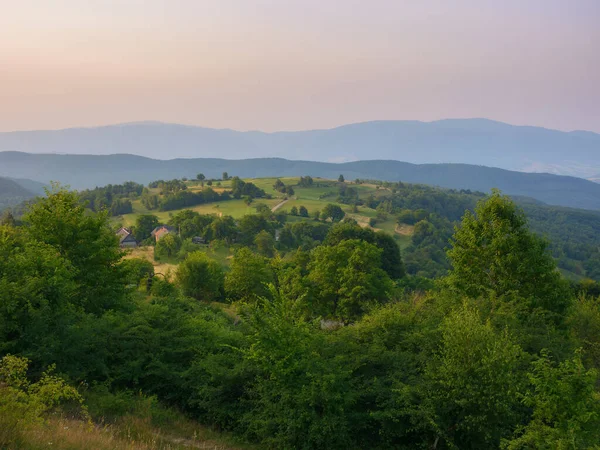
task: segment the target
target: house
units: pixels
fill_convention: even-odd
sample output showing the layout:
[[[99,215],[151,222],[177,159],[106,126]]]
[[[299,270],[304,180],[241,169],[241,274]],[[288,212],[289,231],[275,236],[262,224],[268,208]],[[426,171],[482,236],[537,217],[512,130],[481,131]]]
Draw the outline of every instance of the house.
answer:
[[[165,225],[161,225],[157,227],[151,232],[152,237],[154,237],[157,242],[163,237],[167,234],[168,234],[175,231],[175,229],[169,226]]]
[[[130,230],[122,226],[116,233],[119,239],[119,244],[121,248],[133,248],[137,247],[137,242]]]

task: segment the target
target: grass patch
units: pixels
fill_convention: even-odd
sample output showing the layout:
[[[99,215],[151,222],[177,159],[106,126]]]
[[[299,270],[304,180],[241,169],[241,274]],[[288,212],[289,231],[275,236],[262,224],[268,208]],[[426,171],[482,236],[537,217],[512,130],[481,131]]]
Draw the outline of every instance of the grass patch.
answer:
[[[172,277],[175,273],[177,268],[177,264],[175,262],[157,261],[154,260],[154,247],[150,246],[140,247],[126,250],[126,254],[123,259],[139,258],[149,260],[153,264],[155,273],[160,273],[164,275],[170,273]]]
[[[98,450],[173,450],[196,449],[233,450],[249,450],[257,447],[241,443],[232,435],[214,431],[191,420],[175,410],[160,406],[154,399],[135,395],[128,399],[131,406],[130,411],[121,416],[106,420],[100,415],[96,417],[93,424],[61,416],[51,416],[42,421],[33,422],[21,430],[18,442],[2,447],[7,449],[38,450],[56,449],[61,450],[91,449]]]

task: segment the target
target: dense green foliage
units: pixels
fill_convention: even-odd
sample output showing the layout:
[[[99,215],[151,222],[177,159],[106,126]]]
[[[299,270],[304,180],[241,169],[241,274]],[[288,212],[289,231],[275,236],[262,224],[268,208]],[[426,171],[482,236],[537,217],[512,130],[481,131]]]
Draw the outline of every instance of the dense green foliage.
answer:
[[[469,448],[593,448],[600,440],[600,400],[598,394],[600,320],[599,299],[576,295],[567,288],[544,241],[530,231],[523,211],[497,192],[480,200],[472,213],[459,213],[441,200],[435,212],[404,214],[415,223],[412,246],[433,245],[439,229],[464,214],[449,243],[448,274],[432,284],[404,275],[398,244],[384,233],[361,228],[351,221],[336,223],[304,220],[283,224],[267,209],[236,221],[230,217],[203,216],[190,211],[173,214],[170,222],[182,231],[161,237],[154,253],[168,259],[183,258],[174,276],[155,277],[149,293],[137,282],[154,271],[140,260],[123,260],[106,211],[91,212],[83,207],[76,193],[56,188],[30,208],[21,226],[0,225],[0,356],[6,357],[1,367],[0,400],[0,425],[19,415],[26,417],[50,384],[56,400],[82,400],[74,385],[83,388],[90,399],[103,395],[107,411],[118,409],[116,398],[129,398],[127,392],[140,391],[217,428],[229,430],[263,448],[300,449]],[[226,247],[235,251],[224,267],[207,255],[207,249]],[[394,193],[388,190],[372,200],[394,211]],[[425,209],[419,194],[410,205],[403,200],[402,210]],[[138,232],[148,233],[155,221],[151,216],[140,220]],[[29,358],[33,382],[23,381],[24,359]],[[457,201],[472,199],[468,193],[446,193]],[[50,409],[40,408],[33,414],[42,421]],[[191,237],[204,236],[208,244],[192,244]],[[45,371],[55,363],[60,379]],[[411,293],[410,286],[421,286],[420,293]]]
[[[184,295],[194,298],[211,301],[220,299],[223,295],[224,283],[224,275],[221,267],[216,261],[209,259],[203,252],[193,252],[187,256],[185,260],[180,265],[177,272],[177,281],[181,288]]]
[[[168,211],[180,209],[206,203],[224,200],[228,200],[230,198],[228,193],[219,194],[209,187],[204,187],[202,191],[198,192],[193,192],[186,190],[182,190],[164,195],[158,203],[158,209],[161,211]]]
[[[368,206],[395,215],[398,223],[415,226],[411,244],[404,252],[406,268],[409,274],[431,277],[438,277],[447,273],[450,266],[445,254],[454,226],[462,217],[466,210],[473,211],[477,202],[483,198],[484,194],[467,190],[445,190],[428,186],[372,181],[385,188],[359,201]],[[528,218],[528,225],[531,230],[548,240],[548,245],[560,268],[568,271],[577,276],[587,277],[600,281],[600,213],[546,205],[520,198],[516,200]]]
[[[486,202],[478,204],[474,214],[468,211],[463,218],[461,225],[456,229],[448,255],[452,265],[452,270],[446,281],[465,296],[474,299],[485,296],[492,292],[501,297],[513,294],[527,300],[531,309],[542,308],[562,316],[568,306],[568,295],[545,242],[527,229],[525,216],[508,197],[502,197],[496,190]]]
[[[265,197],[265,192],[250,182],[246,182],[236,176],[231,179],[231,194],[234,198],[238,199],[244,196],[248,196],[252,198],[258,198]]]
[[[133,182],[127,182],[121,185],[108,185],[104,187],[97,188],[90,190],[85,190],[80,192],[80,198],[84,205],[95,211],[108,210],[111,216],[116,216],[133,212],[131,200],[140,196],[143,192],[144,186]]]

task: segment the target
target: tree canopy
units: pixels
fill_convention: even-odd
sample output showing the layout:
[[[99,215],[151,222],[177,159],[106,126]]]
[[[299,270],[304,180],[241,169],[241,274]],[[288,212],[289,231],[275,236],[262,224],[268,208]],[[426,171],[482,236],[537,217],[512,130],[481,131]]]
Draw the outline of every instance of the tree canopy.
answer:
[[[474,213],[466,212],[451,241],[452,246],[448,253],[452,268],[447,278],[448,283],[457,290],[472,298],[488,295],[493,292],[500,296],[513,293],[530,300],[532,308],[541,307],[559,314],[564,312],[569,304],[565,288],[555,263],[547,249],[547,243],[529,231],[524,213],[507,197],[495,190],[490,197],[478,203]]]

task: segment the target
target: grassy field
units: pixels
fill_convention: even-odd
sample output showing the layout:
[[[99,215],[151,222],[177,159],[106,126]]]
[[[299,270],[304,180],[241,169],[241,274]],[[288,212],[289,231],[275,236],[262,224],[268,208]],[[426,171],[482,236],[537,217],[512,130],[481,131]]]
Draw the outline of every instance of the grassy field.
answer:
[[[255,214],[257,203],[262,203],[267,204],[270,208],[281,202],[282,198],[275,198],[273,199],[256,199],[252,204],[248,205],[242,200],[230,200],[217,203],[212,203],[199,205],[187,208],[202,214],[230,215],[236,219],[248,214]],[[139,200],[132,201],[133,207],[133,213],[117,217],[114,220],[124,226],[129,227],[135,225],[138,216],[144,214],[152,214],[157,216],[161,222],[165,223],[169,221],[170,216],[178,211],[163,211],[149,210],[144,207]]]
[[[311,215],[316,211],[321,211],[326,205],[330,203],[339,205],[349,217],[354,218],[361,226],[368,227],[370,218],[376,218],[378,212],[373,209],[363,206],[358,206],[358,212],[352,212],[353,208],[349,205],[337,203],[338,188],[333,180],[314,178],[314,185],[309,188],[295,186],[299,181],[299,177],[284,177],[280,180],[285,184],[293,186],[295,193],[281,206],[280,210],[288,212],[294,207],[304,206]],[[237,219],[245,215],[255,213],[257,205],[261,203],[273,208],[285,199],[285,195],[275,190],[273,186],[277,178],[257,178],[255,179],[245,179],[246,182],[251,182],[273,197],[269,199],[256,199],[248,206],[244,200],[232,200],[195,206],[188,208],[201,214],[229,215]],[[135,225],[138,216],[142,214],[155,214],[162,223],[168,223],[169,217],[178,211],[163,212],[147,209],[136,199],[133,203],[133,213],[113,218],[114,223],[129,227]],[[410,244],[412,232],[412,227],[398,227],[394,217],[390,215],[386,220],[378,220],[374,229],[386,231],[396,239],[402,249]],[[369,184],[357,185],[350,183],[353,188],[357,189],[361,198],[389,194],[389,190]],[[169,262],[159,263],[154,263],[151,250],[139,249],[129,254],[147,258],[153,262],[158,270],[172,270],[175,266]],[[214,258],[227,265],[231,256],[228,251],[222,250],[217,251],[206,248],[205,250]],[[188,189],[194,191],[203,189],[197,181],[187,181]],[[214,190],[223,190],[230,187],[230,182],[224,181],[220,187],[212,186]],[[288,221],[312,220],[288,215]],[[158,193],[158,189],[154,189],[153,193]]]

